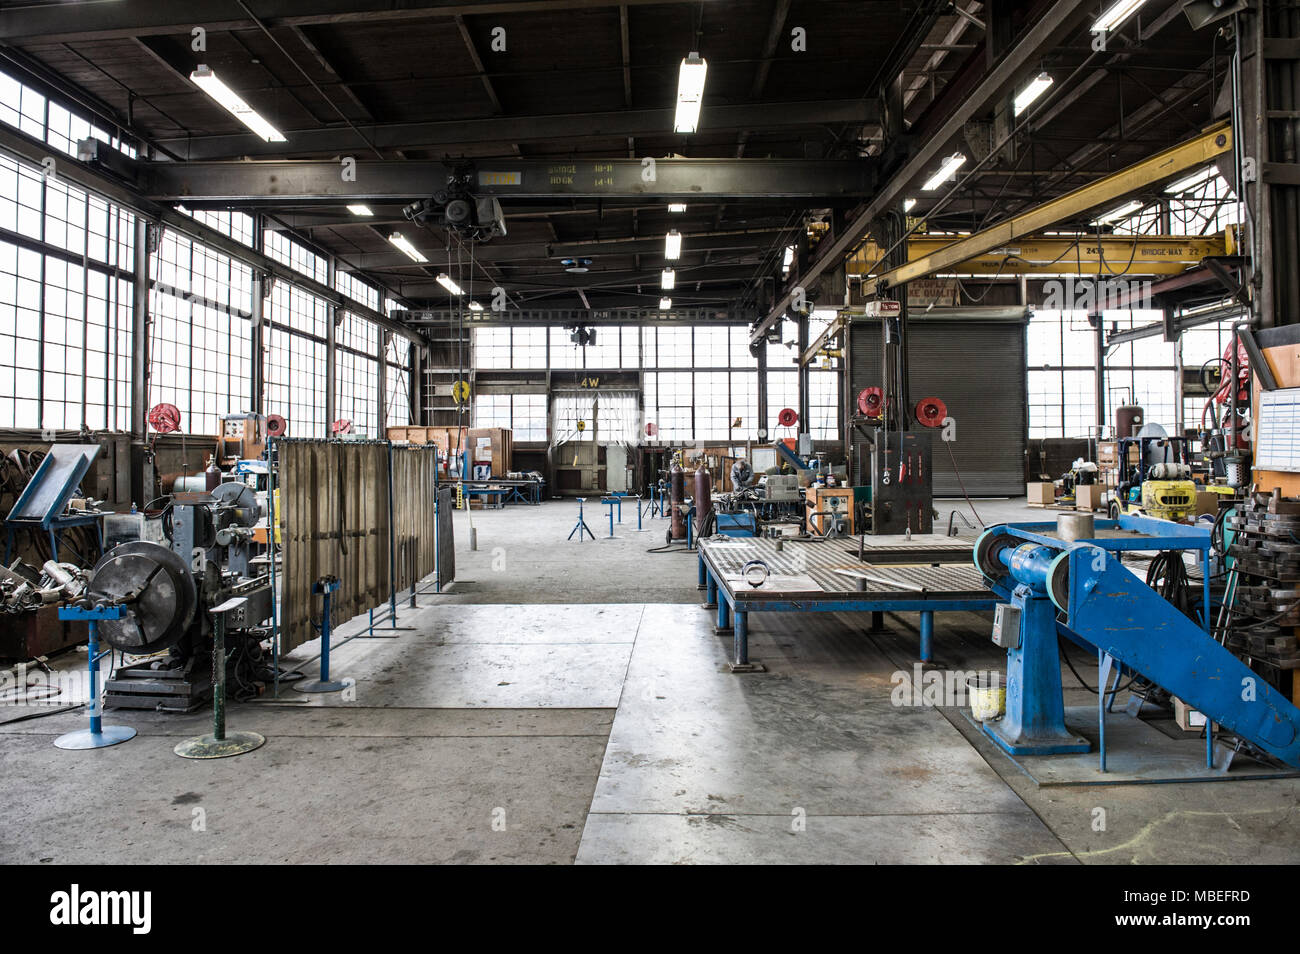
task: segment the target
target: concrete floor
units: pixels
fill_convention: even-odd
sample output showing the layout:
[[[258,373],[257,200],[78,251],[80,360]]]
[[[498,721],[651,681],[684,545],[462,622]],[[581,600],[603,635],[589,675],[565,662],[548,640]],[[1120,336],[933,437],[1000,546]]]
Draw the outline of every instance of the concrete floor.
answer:
[[[754,620],[750,652],[769,666],[766,674],[737,676],[724,671],[728,641],[712,634],[712,615],[699,608],[694,556],[645,552],[663,542],[663,520],[638,535],[631,504],[610,541],[603,508],[587,509],[597,542],[568,542],[575,502],[456,514],[459,581],[447,595],[420,595],[417,611],[400,607],[399,629],[368,638],[355,621],[337,633],[332,671],[356,682],[345,695],[307,696],[283,687],[279,697],[231,707],[230,726],[265,733],[265,747],[235,759],[196,764],[171,754],[177,740],[204,732],[209,717],[115,712],[106,720],[138,727],[136,740],[92,753],[53,749],[53,737],[84,724],[84,709],[15,721],[50,709],[0,706],[0,862],[517,862],[1290,863],[1300,854],[1300,780],[1040,787],[976,733],[959,709],[892,706],[895,673],[911,671],[917,640],[915,615],[887,616],[888,633],[867,634],[863,619],[826,615]],[[1000,668],[985,615],[963,613],[936,618],[936,659],[952,669]],[[985,521],[1051,518],[1008,501],[975,501]],[[284,663],[314,676],[318,644],[306,644]],[[1070,688],[1066,703],[1086,706],[1095,696]],[[84,654],[68,654],[59,667],[84,666]],[[478,551],[468,550],[470,516],[478,536]]]

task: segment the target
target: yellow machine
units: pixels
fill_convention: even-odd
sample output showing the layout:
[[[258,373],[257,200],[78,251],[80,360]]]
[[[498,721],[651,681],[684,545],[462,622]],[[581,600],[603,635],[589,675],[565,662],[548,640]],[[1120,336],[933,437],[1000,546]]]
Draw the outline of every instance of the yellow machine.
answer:
[[[1141,486],[1140,507],[1129,507],[1126,512],[1135,512],[1139,510],[1149,516],[1179,522],[1183,522],[1195,518],[1197,489],[1194,481],[1187,479],[1145,480]]]

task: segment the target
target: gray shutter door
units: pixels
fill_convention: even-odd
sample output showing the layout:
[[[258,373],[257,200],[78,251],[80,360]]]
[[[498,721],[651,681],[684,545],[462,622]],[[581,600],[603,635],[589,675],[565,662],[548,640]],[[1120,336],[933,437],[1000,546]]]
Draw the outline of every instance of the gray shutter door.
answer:
[[[942,399],[955,423],[956,440],[948,444],[936,438],[932,458],[935,497],[962,495],[961,482],[971,496],[1022,496],[1025,490],[1024,466],[1027,426],[1025,327],[1024,320],[928,319],[912,316],[908,322],[911,402],[932,396]],[[850,413],[857,414],[856,397],[863,388],[880,385],[880,323],[862,320],[849,325],[850,388],[847,397]],[[866,482],[856,470],[862,438],[855,432],[851,435],[850,468],[858,482]],[[953,467],[954,458],[960,474],[960,483]]]

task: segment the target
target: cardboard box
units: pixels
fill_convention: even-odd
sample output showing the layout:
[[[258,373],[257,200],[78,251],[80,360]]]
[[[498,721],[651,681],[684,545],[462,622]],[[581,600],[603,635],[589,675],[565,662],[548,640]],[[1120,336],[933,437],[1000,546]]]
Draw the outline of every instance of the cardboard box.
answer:
[[[1104,487],[1100,484],[1081,485],[1077,483],[1075,488],[1076,510],[1092,512],[1101,509]]]
[[[1219,502],[1222,497],[1220,494],[1208,491],[1198,491],[1196,495],[1196,515],[1208,514],[1212,516],[1217,516]]]
[[[1029,482],[1027,486],[1026,495],[1028,505],[1049,506],[1055,503],[1055,485],[1050,482]]]
[[[1119,461],[1119,443],[1114,441],[1102,441],[1097,443],[1097,463],[1100,471],[1107,471],[1116,469]]]
[[[1200,731],[1204,729],[1206,724],[1206,718],[1205,714],[1191,707],[1177,696],[1171,698],[1174,705],[1175,723],[1182,729],[1186,731]]]

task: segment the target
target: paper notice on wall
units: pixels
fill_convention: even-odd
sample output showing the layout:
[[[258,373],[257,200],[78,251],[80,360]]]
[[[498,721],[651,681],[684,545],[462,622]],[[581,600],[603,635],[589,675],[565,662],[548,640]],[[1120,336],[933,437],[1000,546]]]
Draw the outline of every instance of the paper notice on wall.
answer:
[[[1255,424],[1256,457],[1255,464],[1256,469],[1289,472],[1300,472],[1300,387],[1261,392]]]

